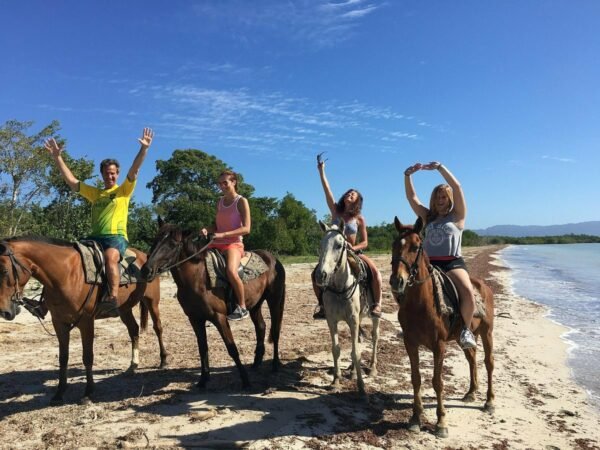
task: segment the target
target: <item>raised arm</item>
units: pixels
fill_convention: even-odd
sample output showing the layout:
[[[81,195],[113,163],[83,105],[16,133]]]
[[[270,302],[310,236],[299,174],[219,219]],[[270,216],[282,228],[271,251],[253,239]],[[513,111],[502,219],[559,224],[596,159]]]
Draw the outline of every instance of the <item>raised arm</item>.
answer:
[[[426,223],[428,212],[429,214],[429,209],[422,204],[417,195],[412,181],[411,175],[419,170],[421,170],[423,166],[419,163],[416,164],[407,168],[404,173],[405,177],[404,176],[405,191],[407,199],[411,207],[417,216],[421,217],[424,223]]]
[[[77,192],[79,188],[79,181],[73,174],[64,161],[62,155],[63,147],[58,145],[54,138],[52,138],[45,141],[44,145],[51,155],[58,167],[61,174],[69,187],[72,191]]]
[[[136,180],[141,166],[146,156],[148,150],[152,142],[154,135],[153,130],[149,128],[144,128],[143,132],[142,137],[138,139],[141,145],[140,149],[133,162],[131,167],[128,172],[127,177],[132,182]]]
[[[325,174],[325,161],[318,161],[318,169],[322,186],[323,188],[327,204],[329,208],[332,218],[332,219],[337,215],[336,208],[336,203],[332,192],[331,191],[328,181]]]
[[[464,222],[466,218],[467,210],[464,194],[461,184],[451,172],[442,164],[438,162],[430,162],[430,163],[422,166],[422,169],[427,170],[438,170],[448,184],[452,188],[454,200],[453,212],[457,223],[458,222],[462,222],[458,226],[463,229],[464,225]]]

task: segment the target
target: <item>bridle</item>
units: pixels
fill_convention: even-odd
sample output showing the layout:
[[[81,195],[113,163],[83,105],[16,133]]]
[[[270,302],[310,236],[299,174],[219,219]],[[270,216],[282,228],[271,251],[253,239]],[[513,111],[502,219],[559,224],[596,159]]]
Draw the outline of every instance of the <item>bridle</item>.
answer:
[[[350,273],[350,274],[355,279],[351,285],[340,290],[327,286],[322,286],[323,292],[328,291],[340,296],[344,297],[346,299],[350,299],[354,294],[359,283],[359,279]],[[335,266],[332,272],[332,275],[336,274],[341,267],[344,260],[347,262],[348,258],[348,244],[346,239],[343,233],[338,229],[329,229],[326,234],[331,233],[335,233],[340,234],[343,238],[344,243],[341,251]]]
[[[176,245],[174,257],[169,259],[166,266],[160,267],[157,270],[155,276],[166,272],[175,267],[176,267],[193,258],[207,249],[210,244],[212,243],[213,239],[211,238],[207,244],[199,250],[190,255],[185,258],[180,260],[180,256],[183,245],[183,240],[179,240]],[[167,239],[171,236],[168,232],[159,242],[157,245],[157,248]],[[176,261],[173,263],[169,265],[169,261]],[[148,259],[153,255],[151,254]]]
[[[406,259],[401,256],[392,256],[392,264],[400,263],[404,265],[409,273],[409,277],[407,281],[407,286],[419,285],[427,281],[431,276],[430,270],[427,276],[420,280],[417,279],[419,268],[419,261],[423,254],[423,246],[421,242],[417,250],[417,255],[413,263],[409,263]],[[416,232],[411,230],[400,236],[400,240],[404,238],[410,234],[417,234]]]
[[[6,251],[0,255],[1,256],[7,256],[11,262],[11,266],[15,283],[14,291],[11,296],[10,300],[20,306],[24,306],[23,297],[23,291],[20,290],[19,275],[19,268],[23,271],[29,273],[30,277],[32,274],[31,270],[25,266],[22,262],[18,260],[11,248],[4,241],[4,246]]]

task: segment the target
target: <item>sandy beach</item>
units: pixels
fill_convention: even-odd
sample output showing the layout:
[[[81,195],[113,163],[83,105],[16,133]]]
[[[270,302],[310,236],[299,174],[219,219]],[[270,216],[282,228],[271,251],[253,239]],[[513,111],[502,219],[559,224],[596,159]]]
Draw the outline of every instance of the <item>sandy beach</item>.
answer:
[[[176,287],[169,277],[162,280],[161,312],[166,349],[171,353],[171,367],[158,371],[158,346],[151,327],[140,339],[141,359],[139,371],[132,376],[125,373],[130,361],[130,346],[125,326],[116,318],[96,322],[95,367],[96,393],[92,405],[79,405],[85,383],[78,332],[71,333],[69,388],[64,406],[48,406],[57,383],[58,349],[56,338],[48,335],[33,317],[24,311],[12,322],[0,321],[0,448],[249,448],[253,449],[326,448],[537,449],[600,449],[600,412],[590,405],[584,389],[574,383],[566,363],[568,346],[560,337],[567,330],[546,318],[546,309],[510,292],[510,274],[495,254],[499,247],[465,248],[464,253],[472,274],[485,279],[495,291],[495,373],[496,411],[492,416],[482,411],[487,386],[480,343],[478,349],[479,391],[477,403],[464,403],[460,400],[468,387],[468,365],[461,350],[454,342],[448,348],[444,375],[449,438],[439,439],[432,434],[435,424],[435,395],[431,385],[432,355],[422,348],[421,357],[426,423],[420,434],[411,433],[406,429],[412,406],[409,362],[399,332],[395,304],[389,290],[390,255],[373,257],[384,278],[384,319],[381,323],[378,377],[366,377],[368,402],[357,396],[355,382],[346,378],[338,392],[330,390],[332,360],[327,322],[311,319],[315,301],[310,282],[311,264],[287,264],[287,294],[281,343],[282,370],[274,375],[270,370],[272,347],[269,343],[262,368],[249,372],[252,389],[242,392],[239,377],[214,326],[207,327],[212,375],[206,390],[196,389],[199,362],[195,336],[175,297]],[[255,342],[251,320],[231,324],[244,364],[251,364]],[[347,326],[341,325],[342,367],[349,365],[349,344]],[[370,353],[369,344],[363,345],[362,362],[366,368]],[[264,304],[265,320],[271,324]],[[48,316],[44,324],[52,330]]]

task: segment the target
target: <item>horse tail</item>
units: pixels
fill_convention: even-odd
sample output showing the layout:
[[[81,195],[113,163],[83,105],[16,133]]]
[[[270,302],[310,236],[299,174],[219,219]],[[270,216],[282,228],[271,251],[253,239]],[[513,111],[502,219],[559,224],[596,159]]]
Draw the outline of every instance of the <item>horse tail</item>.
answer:
[[[144,300],[140,301],[140,316],[141,328],[142,332],[145,332],[147,328],[148,322],[149,309],[148,308]]]
[[[271,324],[271,328],[269,333],[268,342],[273,344],[275,335],[278,339],[280,335],[284,309],[286,289],[286,277],[285,268],[278,259],[275,259],[275,268],[276,274],[273,287],[270,294],[279,302],[273,302],[273,306],[278,305],[278,317],[272,317]]]

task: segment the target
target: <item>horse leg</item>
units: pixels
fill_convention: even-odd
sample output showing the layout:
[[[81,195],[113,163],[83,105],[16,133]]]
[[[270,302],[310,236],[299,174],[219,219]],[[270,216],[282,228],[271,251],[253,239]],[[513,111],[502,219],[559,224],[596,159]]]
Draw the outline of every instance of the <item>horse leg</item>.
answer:
[[[250,387],[249,379],[246,370],[242,364],[240,359],[238,350],[236,345],[228,322],[226,316],[220,314],[215,324],[226,346],[229,356],[233,359],[238,370],[242,381],[242,386],[245,390]]]
[[[56,393],[51,400],[51,404],[63,404],[63,395],[67,387],[67,374],[69,354],[70,328],[68,324],[58,323],[53,318],[53,324],[59,344],[59,381]]]
[[[338,339],[338,326],[337,321],[332,318],[332,314],[326,314],[326,318],[328,323],[332,344],[333,368],[333,378],[332,385],[335,389],[339,388],[341,375],[341,371],[339,367],[340,346]]]
[[[86,386],[84,396],[81,401],[82,404],[87,404],[91,403],[91,396],[94,390],[93,370],[94,352],[93,346],[94,336],[94,319],[85,317],[79,322],[79,328],[81,336],[83,353],[83,362],[85,367],[86,379]]]
[[[279,340],[280,336],[285,302],[285,270],[278,260],[276,264],[277,275],[267,295],[267,303],[269,307],[271,322],[269,341],[273,343],[273,354],[272,371],[277,372],[281,365],[279,357]]]
[[[486,326],[481,334],[485,357],[484,359],[488,377],[488,387],[487,391],[486,402],[484,406],[484,410],[490,413],[494,413],[495,407],[494,403],[495,397],[493,389],[492,376],[494,368],[493,341],[492,327]]]
[[[362,371],[360,361],[360,349],[358,340],[359,330],[359,314],[355,314],[352,318],[349,324],[351,329],[352,345],[352,355],[353,369],[352,374],[356,374],[357,382],[358,389],[361,396],[366,396],[364,381],[362,377]]]
[[[413,387],[413,414],[409,422],[408,427],[409,431],[416,433],[419,433],[421,429],[421,418],[424,411],[421,396],[421,377],[419,367],[419,360],[418,345],[413,345],[408,343],[405,338],[404,342],[406,351],[409,357],[411,368],[411,380]]]
[[[470,384],[469,389],[461,401],[468,402],[473,402],[475,399],[475,395],[478,389],[478,375],[476,361],[476,348],[471,348],[469,349],[465,349],[464,353],[469,365],[470,375]]]
[[[190,322],[196,335],[199,352],[201,369],[201,374],[199,382],[197,383],[197,387],[201,388],[205,388],[210,378],[210,373],[208,349],[206,329],[206,320],[202,319],[202,320],[189,317]]]
[[[256,340],[255,356],[254,361],[252,365],[252,369],[257,369],[262,363],[265,352],[265,347],[264,343],[266,326],[265,323],[260,305],[257,305],[250,313],[251,318],[255,328]]]
[[[370,371],[369,375],[374,378],[378,375],[377,366],[377,351],[379,335],[379,327],[380,319],[376,317],[373,317],[372,322],[372,354],[370,366]]]
[[[160,318],[159,301],[158,295],[156,298],[149,298],[146,304],[153,322],[153,329],[155,333],[158,340],[160,355],[160,362],[159,369],[164,369],[168,367],[170,362],[170,356],[165,347],[163,341],[163,332],[162,323]]]
[[[446,422],[446,413],[444,405],[443,386],[444,388],[442,375],[445,352],[445,343],[441,341],[438,341],[438,345],[434,350],[434,357],[433,386],[436,393],[437,401],[437,406],[436,411],[438,420],[435,431],[436,436],[442,438],[448,437],[448,428]]]
[[[120,314],[121,321],[124,323],[127,328],[129,336],[130,336],[132,352],[130,365],[126,372],[129,374],[133,374],[139,365],[139,326],[134,317],[132,310],[128,309],[129,310],[122,310]]]

